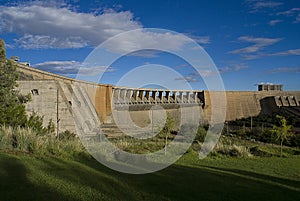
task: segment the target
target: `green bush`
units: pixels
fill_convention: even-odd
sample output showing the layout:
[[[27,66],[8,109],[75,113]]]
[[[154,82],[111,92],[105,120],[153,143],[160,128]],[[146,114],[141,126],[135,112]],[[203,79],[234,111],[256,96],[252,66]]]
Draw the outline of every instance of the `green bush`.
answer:
[[[52,119],[50,119],[47,126],[45,128],[43,125],[43,116],[38,116],[37,113],[33,112],[28,119],[25,125],[25,127],[30,128],[35,131],[38,135],[45,135],[50,133],[54,133],[55,129],[54,123],[53,123]]]
[[[196,129],[195,125],[189,124],[185,124],[183,125],[182,125],[179,132],[178,133],[178,134],[186,137],[187,136],[191,136],[191,135],[196,133],[197,131],[197,127]]]
[[[300,147],[300,134],[297,134],[293,136],[287,141],[291,144],[288,145],[295,147]]]
[[[249,149],[245,146],[236,145],[234,144],[232,145],[222,141],[223,140],[220,140],[215,147],[212,154],[214,155],[218,155],[218,154],[227,156],[238,157],[248,157],[252,156]]]
[[[265,130],[261,133],[257,134],[257,136],[255,138],[256,140],[267,143],[276,143],[276,136],[272,130],[270,129],[266,129],[268,130]]]
[[[182,124],[179,134],[184,135],[188,135],[196,133],[194,140],[199,142],[203,142],[206,136],[208,127],[207,129],[205,126],[199,126],[198,129],[195,125],[189,124],[184,124],[183,126]]]
[[[202,142],[203,142],[207,134],[207,131],[204,127],[200,126],[199,125],[196,135],[195,140]]]
[[[72,140],[76,138],[76,134],[72,132],[71,132],[68,130],[65,131],[61,133],[59,133],[59,137],[58,135],[59,140]]]
[[[85,152],[84,148],[81,143],[79,139],[75,137],[64,138],[60,139],[56,137],[53,133],[49,133],[41,135],[37,131],[30,128],[12,127],[8,127],[2,126],[0,129],[0,149],[5,150],[26,152],[27,153],[32,153],[40,155],[50,155],[60,157],[71,157],[79,154]],[[69,131],[65,133],[70,133]]]

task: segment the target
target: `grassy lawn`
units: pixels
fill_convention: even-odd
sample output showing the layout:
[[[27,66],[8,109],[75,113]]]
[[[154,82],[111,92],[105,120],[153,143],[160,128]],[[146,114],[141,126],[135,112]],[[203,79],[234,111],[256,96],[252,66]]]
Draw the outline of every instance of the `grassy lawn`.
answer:
[[[207,158],[203,160],[197,160],[197,152],[191,152],[187,154],[175,164],[161,171],[145,175],[132,175],[116,172],[100,164],[95,160],[84,157],[73,160],[60,159],[51,157],[0,152],[0,200],[96,200],[215,200],[300,200],[300,157],[281,158],[277,157],[261,158],[257,157],[251,158],[235,158],[231,157],[217,158]]]

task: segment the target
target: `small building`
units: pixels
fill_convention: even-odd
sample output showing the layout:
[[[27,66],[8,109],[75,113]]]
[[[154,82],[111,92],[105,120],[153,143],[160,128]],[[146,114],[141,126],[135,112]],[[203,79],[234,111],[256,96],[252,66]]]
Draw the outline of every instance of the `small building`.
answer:
[[[20,64],[30,67],[30,63],[28,62],[20,62]]]
[[[17,56],[12,56],[11,55],[10,60],[17,62],[19,62],[19,57]]]
[[[258,85],[258,91],[282,91],[283,85],[281,84],[263,83],[259,84]]]

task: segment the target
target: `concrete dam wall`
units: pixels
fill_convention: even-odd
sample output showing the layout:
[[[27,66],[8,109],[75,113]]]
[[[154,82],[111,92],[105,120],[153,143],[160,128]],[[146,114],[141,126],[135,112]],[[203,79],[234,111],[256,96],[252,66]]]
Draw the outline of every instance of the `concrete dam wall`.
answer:
[[[238,119],[245,118],[252,116],[256,116],[260,114],[271,114],[278,111],[280,107],[300,106],[299,98],[300,100],[300,91],[226,91],[226,100],[227,104],[226,113],[226,121],[230,121]],[[210,94],[217,93],[219,92],[205,91],[204,94],[204,108],[205,116],[209,119],[211,113]]]
[[[153,106],[160,106],[170,113],[171,116],[176,119],[180,114],[179,105],[190,109],[198,108],[203,121],[209,121],[211,117],[212,107],[211,97],[215,97],[217,102],[220,92],[195,90],[194,91],[174,90],[140,89],[107,85],[82,81],[58,75],[32,68],[19,64],[18,69],[27,79],[19,82],[19,90],[24,94],[32,94],[32,101],[26,104],[26,110],[29,114],[34,111],[43,116],[45,125],[52,120],[60,132],[67,130],[74,132],[78,131],[84,133],[86,128],[95,125],[101,125],[114,124],[114,120],[112,114],[113,111],[120,111],[125,108],[129,109],[130,117],[140,128],[148,125],[151,118],[150,114]],[[276,112],[280,107],[299,107],[300,103],[300,91],[226,91],[226,121],[232,120]]]

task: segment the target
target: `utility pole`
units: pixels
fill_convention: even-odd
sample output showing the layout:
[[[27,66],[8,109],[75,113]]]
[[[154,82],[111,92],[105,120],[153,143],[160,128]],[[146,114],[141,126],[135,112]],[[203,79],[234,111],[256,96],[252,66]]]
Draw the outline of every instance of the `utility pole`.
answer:
[[[226,122],[227,128],[227,137],[229,134],[229,127],[228,122]]]
[[[151,107],[152,117],[151,116],[152,120],[152,137],[154,134],[154,127],[153,114],[153,107]]]
[[[253,124],[253,120],[251,115],[251,123],[250,121],[251,125],[251,132],[252,130]]]
[[[59,139],[59,120],[60,122],[59,115],[59,90],[57,87],[57,91],[56,96],[57,94],[56,101],[56,110],[57,108],[56,115],[56,124],[57,122],[56,129],[56,135]]]

